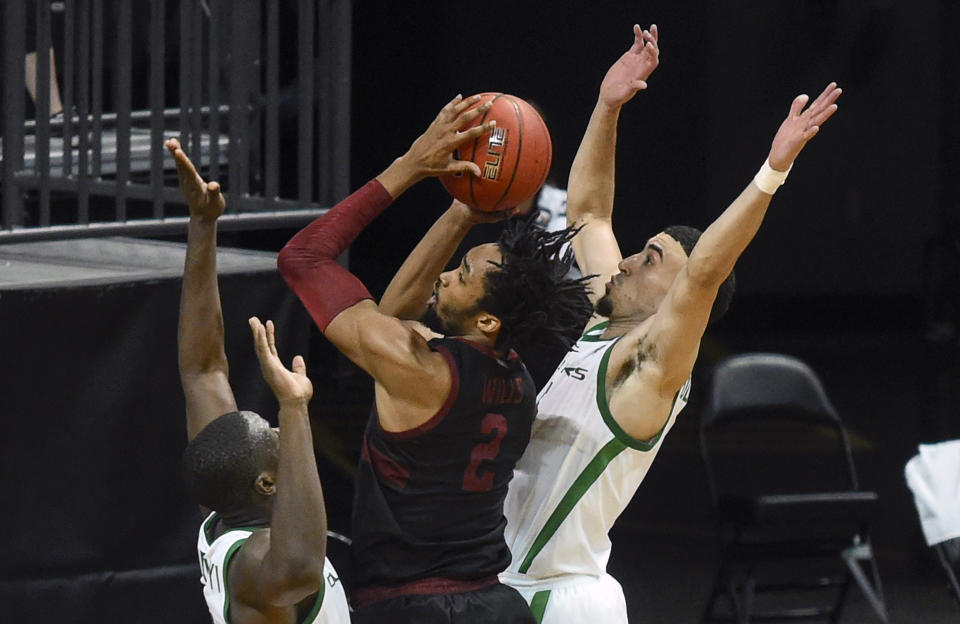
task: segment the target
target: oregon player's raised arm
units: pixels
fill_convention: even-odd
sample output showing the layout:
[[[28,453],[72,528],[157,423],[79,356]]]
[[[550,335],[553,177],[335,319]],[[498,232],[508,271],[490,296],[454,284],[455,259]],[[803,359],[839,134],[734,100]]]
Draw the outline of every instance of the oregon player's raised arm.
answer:
[[[264,482],[263,487],[273,489],[275,497],[271,514],[270,529],[255,532],[240,551],[231,567],[229,579],[232,591],[247,605],[291,606],[318,592],[323,585],[327,522],[322,489],[317,470],[308,413],[308,405],[313,393],[312,385],[306,374],[306,364],[301,356],[294,356],[290,370],[284,367],[277,353],[273,322],[269,321],[264,325],[255,317],[249,320],[253,336],[254,345],[263,375],[279,403],[279,457],[275,480]]]
[[[806,144],[837,109],[836,101],[842,91],[832,82],[811,105],[807,106],[808,98],[805,94],[795,98],[788,114],[776,133],[767,159],[754,179],[722,214],[705,230],[690,253],[689,258],[669,289],[641,342],[644,352],[660,354],[659,388],[662,397],[672,397],[690,375],[719,287],[733,270],[734,264],[758,231],[774,193],[783,182],[795,159]]]
[[[176,139],[170,139],[165,143],[175,161],[181,186],[189,207],[188,237],[180,305],[178,336],[178,359],[180,376],[185,398],[188,439],[192,440],[208,423],[225,413],[235,411],[237,406],[228,378],[228,364],[224,348],[224,330],[216,267],[217,220],[226,207],[218,182],[204,182]]]
[[[568,226],[583,226],[572,242],[579,266],[584,275],[596,275],[590,283],[592,302],[603,296],[603,285],[615,273],[622,256],[612,228],[612,217],[614,197],[616,140],[620,110],[638,91],[647,88],[646,81],[659,64],[658,29],[655,24],[647,31],[633,25],[634,40],[631,46],[608,70],[602,82],[597,102],[572,165],[568,182],[567,209]]]

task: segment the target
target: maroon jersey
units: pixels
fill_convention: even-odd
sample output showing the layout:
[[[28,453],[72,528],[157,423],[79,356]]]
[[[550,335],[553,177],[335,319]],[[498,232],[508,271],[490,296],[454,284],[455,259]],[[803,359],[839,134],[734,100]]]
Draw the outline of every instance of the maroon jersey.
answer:
[[[354,496],[352,548],[357,587],[388,586],[434,577],[461,580],[478,579],[495,575],[509,566],[510,552],[504,541],[503,503],[514,467],[528,443],[535,414],[536,395],[533,381],[517,355],[512,350],[505,360],[498,359],[490,349],[461,338],[432,339],[428,345],[445,358],[452,373],[452,387],[445,403],[429,421],[412,430],[393,434],[381,429],[374,405],[365,433]]]

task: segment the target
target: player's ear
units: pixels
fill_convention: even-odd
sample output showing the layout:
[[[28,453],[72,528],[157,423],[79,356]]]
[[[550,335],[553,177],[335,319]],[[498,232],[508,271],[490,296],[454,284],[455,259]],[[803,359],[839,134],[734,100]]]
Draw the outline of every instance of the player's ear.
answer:
[[[258,475],[254,483],[254,488],[257,493],[264,496],[273,496],[276,492],[276,481],[274,473],[271,471],[264,471]]]
[[[501,327],[501,320],[496,316],[486,312],[481,312],[476,319],[476,325],[479,330],[486,335],[496,339]]]

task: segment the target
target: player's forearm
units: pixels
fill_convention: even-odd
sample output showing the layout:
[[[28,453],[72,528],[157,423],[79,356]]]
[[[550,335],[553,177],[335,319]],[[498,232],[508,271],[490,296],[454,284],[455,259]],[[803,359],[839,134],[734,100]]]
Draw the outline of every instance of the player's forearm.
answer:
[[[217,232],[216,221],[208,221],[191,216],[188,227],[188,239],[181,296],[178,332],[178,347],[179,365],[181,376],[194,375],[212,372],[226,372],[228,367],[224,349],[224,330],[216,267],[216,240]]]
[[[610,219],[612,214],[615,183],[615,163],[617,128],[620,109],[599,101],[595,107],[572,165],[568,181],[567,212],[569,224],[575,224],[586,218],[599,218]]]
[[[451,207],[434,223],[402,265],[387,287],[378,307],[382,313],[402,319],[419,319],[424,313],[437,276],[441,273],[473,224],[466,219],[461,211]]]
[[[327,520],[321,484],[318,475],[313,446],[306,398],[295,402],[281,403],[279,412],[280,444],[276,500],[272,515],[270,548],[265,563],[287,578],[291,584],[308,583],[318,576],[322,578],[323,560],[325,555]]]
[[[325,330],[330,321],[343,310],[371,296],[359,279],[337,263],[336,259],[355,239],[368,224],[389,206],[393,198],[378,180],[373,180],[339,203],[326,214],[310,224],[293,237],[278,255],[278,267],[284,279],[301,300],[321,330]]]
[[[694,281],[707,285],[718,285],[723,282],[733,269],[737,260],[758,231],[773,195],[763,192],[752,181],[725,211],[704,231],[691,254],[685,271]]]

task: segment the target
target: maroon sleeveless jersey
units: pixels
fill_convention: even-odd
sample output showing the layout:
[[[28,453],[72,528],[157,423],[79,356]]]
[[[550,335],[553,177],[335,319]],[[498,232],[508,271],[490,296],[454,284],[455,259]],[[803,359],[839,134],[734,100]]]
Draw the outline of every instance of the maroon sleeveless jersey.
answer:
[[[355,587],[396,585],[431,577],[466,580],[495,576],[510,564],[510,552],[504,541],[503,503],[514,467],[528,443],[535,412],[536,395],[533,381],[517,355],[512,350],[506,359],[498,359],[490,349],[461,338],[432,339],[428,345],[445,358],[451,371],[452,387],[445,403],[430,420],[414,429],[394,434],[381,429],[374,405],[365,433],[355,488],[352,526]]]

